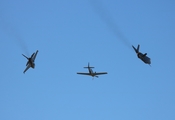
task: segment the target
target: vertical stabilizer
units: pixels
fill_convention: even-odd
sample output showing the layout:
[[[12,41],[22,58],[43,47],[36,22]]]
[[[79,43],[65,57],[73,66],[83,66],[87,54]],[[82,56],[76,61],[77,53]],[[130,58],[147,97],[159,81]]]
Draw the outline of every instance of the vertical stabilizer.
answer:
[[[140,45],[138,45],[137,50],[138,53],[139,51]]]
[[[88,62],[88,67],[83,67],[86,68],[93,68],[95,67],[90,67],[90,64]]]

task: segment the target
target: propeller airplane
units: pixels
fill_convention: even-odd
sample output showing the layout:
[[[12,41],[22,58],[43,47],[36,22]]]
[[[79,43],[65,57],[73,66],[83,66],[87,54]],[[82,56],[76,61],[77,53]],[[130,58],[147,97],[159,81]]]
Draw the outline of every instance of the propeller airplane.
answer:
[[[77,74],[84,75],[88,75],[93,77],[97,77],[98,79],[98,75],[108,74],[106,73],[108,72],[100,72],[96,73],[98,72],[93,72],[92,68],[93,68],[95,67],[90,67],[89,63],[88,62],[88,67],[83,67],[86,68],[87,68],[89,72],[90,73],[85,73],[77,72]]]

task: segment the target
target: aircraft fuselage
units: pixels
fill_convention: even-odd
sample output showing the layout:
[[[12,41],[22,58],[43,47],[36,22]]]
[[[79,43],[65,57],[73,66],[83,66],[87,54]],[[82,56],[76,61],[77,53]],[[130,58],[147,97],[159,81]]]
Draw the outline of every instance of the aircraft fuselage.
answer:
[[[31,58],[29,58],[27,63],[26,66],[29,64],[30,64],[32,68],[35,68],[35,62],[34,64],[33,55],[35,54],[32,54]]]
[[[35,63],[30,60],[29,60],[26,65],[26,67],[29,63],[33,69],[34,67],[35,69]]]
[[[139,53],[137,54],[138,58],[140,58],[144,63],[148,64],[151,64],[151,59],[145,55],[141,53]]]
[[[88,68],[90,76],[95,77],[99,77],[96,75],[96,71],[95,74],[92,69],[89,67]]]

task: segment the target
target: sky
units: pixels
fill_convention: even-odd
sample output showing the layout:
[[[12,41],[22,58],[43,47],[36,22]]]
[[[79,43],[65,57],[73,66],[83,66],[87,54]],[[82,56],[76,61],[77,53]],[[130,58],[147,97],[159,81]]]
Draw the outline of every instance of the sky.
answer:
[[[175,69],[175,57],[174,53],[175,39],[175,0],[169,0],[103,0],[41,0],[0,0],[0,45],[1,57],[0,61],[1,65],[0,70],[0,119],[5,120],[94,120],[175,120],[175,77],[174,73]],[[83,68],[89,64],[96,68],[92,69],[97,72],[108,72],[108,75],[103,75],[98,78],[93,78],[89,76],[77,75],[76,72],[89,72]],[[21,54],[29,56],[38,49],[39,51],[35,61],[35,69],[30,68],[24,75],[23,73],[27,60]],[[145,53],[151,58],[151,66],[144,63],[137,57],[131,46],[136,46],[140,43],[140,52]]]

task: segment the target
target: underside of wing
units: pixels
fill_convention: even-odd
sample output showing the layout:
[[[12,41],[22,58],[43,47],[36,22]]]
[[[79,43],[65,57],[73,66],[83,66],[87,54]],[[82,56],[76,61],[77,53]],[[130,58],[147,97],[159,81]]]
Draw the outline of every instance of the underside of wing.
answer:
[[[100,75],[107,74],[107,72],[101,72],[97,73],[93,73],[96,75]]]
[[[91,75],[88,73],[79,73],[79,72],[76,74],[85,75]]]
[[[23,73],[25,73],[31,66],[29,63]]]

